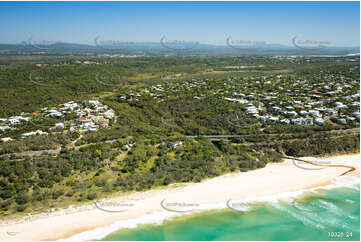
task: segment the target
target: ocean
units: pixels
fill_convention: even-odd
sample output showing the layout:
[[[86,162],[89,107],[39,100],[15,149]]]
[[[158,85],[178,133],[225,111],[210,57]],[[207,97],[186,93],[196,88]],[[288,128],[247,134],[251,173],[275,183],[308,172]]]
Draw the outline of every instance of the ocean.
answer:
[[[293,240],[306,241],[331,241],[335,240],[360,241],[360,184],[358,178],[341,177],[334,184],[324,187],[296,193],[283,194],[278,197],[267,198],[263,200],[256,200],[249,202],[240,209],[231,209],[227,207],[212,209],[184,215],[175,214],[172,218],[169,212],[147,215],[137,220],[121,221],[106,228],[101,228],[74,236],[73,239],[95,239],[103,241],[163,241],[167,240],[174,241],[230,241],[234,240],[267,241],[289,241]]]
[[[141,240],[150,241],[179,240],[184,241],[199,240],[221,241],[236,240],[267,240],[280,241],[299,240],[303,241],[307,240],[318,241],[339,240],[360,241],[360,183],[354,183],[353,185],[314,190],[305,192],[291,202],[282,200],[262,203],[250,203],[248,208],[243,211],[239,211],[228,209],[214,210],[188,215],[180,216],[167,220],[160,224],[154,224],[140,225],[135,228],[118,230],[102,239],[109,241],[123,240],[132,241]]]

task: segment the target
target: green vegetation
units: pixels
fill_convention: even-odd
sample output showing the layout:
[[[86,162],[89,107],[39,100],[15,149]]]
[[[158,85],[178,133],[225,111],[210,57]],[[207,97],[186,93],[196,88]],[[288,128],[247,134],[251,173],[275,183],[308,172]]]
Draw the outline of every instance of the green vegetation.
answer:
[[[21,123],[19,130],[0,131],[0,137],[14,137],[15,141],[0,143],[0,216],[42,211],[50,208],[91,201],[120,192],[139,191],[166,186],[173,183],[196,182],[230,172],[240,171],[245,172],[262,167],[271,162],[280,162],[284,154],[292,156],[306,156],[359,151],[359,119],[350,119],[344,125],[338,122],[339,117],[351,117],[359,108],[353,105],[355,92],[359,89],[359,63],[352,62],[345,58],[316,58],[228,57],[148,57],[119,59],[82,57],[52,58],[46,59],[48,66],[41,66],[13,64],[0,69],[0,101],[1,119],[27,112],[34,112],[44,107],[51,107],[71,100],[80,101],[91,98],[99,99],[116,112],[116,121],[110,127],[88,132],[49,132],[48,126],[59,120],[55,118],[47,120],[39,118],[39,123]],[[275,104],[286,106],[301,98],[305,105],[322,100],[324,106],[334,108],[333,103],[340,100],[349,107],[325,116],[325,125],[300,125],[263,122],[244,111],[249,103],[242,104],[228,101],[224,97],[230,98],[242,92],[259,111],[259,115],[279,115],[272,108]],[[50,133],[46,136],[36,136],[23,139],[18,138],[21,133],[39,128]],[[339,83],[343,91],[329,97],[324,86]],[[266,97],[277,91],[277,96],[269,101]],[[102,82],[97,81],[96,76],[103,75]],[[84,61],[96,62],[84,65]],[[249,66],[239,68],[233,66]]]

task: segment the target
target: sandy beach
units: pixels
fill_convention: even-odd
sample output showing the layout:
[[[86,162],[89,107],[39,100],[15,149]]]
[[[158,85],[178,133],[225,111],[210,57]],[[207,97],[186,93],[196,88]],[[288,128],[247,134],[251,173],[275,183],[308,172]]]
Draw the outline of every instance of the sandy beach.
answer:
[[[252,198],[259,198],[287,193],[297,192],[308,189],[327,185],[349,169],[344,167],[322,167],[295,161],[286,159],[281,163],[268,164],[265,168],[243,173],[233,173],[210,179],[197,183],[187,184],[181,187],[153,190],[145,192],[139,192],[126,195],[106,201],[99,201],[95,204],[91,204],[85,209],[64,209],[60,212],[29,220],[22,223],[5,223],[0,226],[0,241],[41,240],[57,240],[63,238],[68,238],[82,232],[108,226],[116,222],[133,220],[156,213],[181,214],[185,211],[195,210],[199,207],[206,206],[210,204],[226,204],[228,200],[240,201]],[[323,164],[355,166],[356,170],[346,174],[347,177],[354,176],[359,177],[360,171],[360,154],[351,154],[321,158],[303,157],[302,159]]]

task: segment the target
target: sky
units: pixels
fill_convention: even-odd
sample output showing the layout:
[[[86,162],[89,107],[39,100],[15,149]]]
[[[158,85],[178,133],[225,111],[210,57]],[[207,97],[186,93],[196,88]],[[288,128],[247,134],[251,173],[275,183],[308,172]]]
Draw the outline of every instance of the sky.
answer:
[[[189,41],[211,44],[224,45],[227,38],[231,36],[233,41],[261,41],[270,44],[276,44],[291,45],[293,36],[303,40],[321,41],[328,42],[333,46],[359,46],[360,38],[360,2],[355,2],[0,2],[0,43],[17,43],[31,39],[35,42],[54,42],[58,41],[76,43],[94,44],[94,39],[99,36],[100,41],[123,41],[142,42],[146,41],[157,42],[164,36],[166,40]]]

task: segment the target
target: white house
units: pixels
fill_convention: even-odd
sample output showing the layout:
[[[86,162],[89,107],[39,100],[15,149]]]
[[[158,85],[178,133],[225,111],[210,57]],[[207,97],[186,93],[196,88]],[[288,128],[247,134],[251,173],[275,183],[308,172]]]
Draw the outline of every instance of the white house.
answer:
[[[40,131],[42,130],[36,130],[38,131],[34,131],[26,133],[21,134],[21,138],[24,138],[37,135],[48,135],[48,133],[46,132]]]
[[[56,123],[55,126],[56,129],[64,129],[64,123]]]
[[[60,111],[54,110],[50,110],[50,114],[49,112],[48,116],[51,117],[59,118],[63,116],[62,113],[58,112]]]
[[[4,137],[6,138],[0,138],[0,140],[3,142],[7,142],[15,140],[9,137]]]
[[[259,121],[263,122],[263,123],[267,121],[268,117],[266,116],[259,116],[258,119]]]
[[[325,120],[321,118],[315,118],[315,123],[318,125],[322,126],[324,124]]]
[[[20,123],[19,119],[13,118],[11,118],[7,120],[6,123],[6,124],[15,125],[20,124]]]
[[[249,106],[245,108],[246,113],[249,114],[258,114],[258,109],[254,106]]]
[[[308,112],[307,111],[301,110],[300,113],[301,116],[307,116],[308,114]]]
[[[287,111],[286,113],[288,116],[295,117],[298,115],[297,112],[293,111]]]
[[[310,110],[309,113],[311,116],[316,117],[321,117],[322,116],[319,111],[315,110]]]
[[[98,125],[96,125],[92,122],[87,122],[83,124],[80,126],[84,131],[96,131],[98,129]]]
[[[0,126],[0,131],[4,131],[3,132],[11,128],[8,126]]]
[[[280,120],[281,125],[282,124],[286,124],[286,125],[290,123],[290,120],[288,119],[284,119]]]
[[[270,117],[268,120],[272,123],[274,123],[278,121],[280,119],[277,117]]]
[[[273,111],[277,112],[281,110],[281,108],[277,106],[273,106],[272,109]]]
[[[104,115],[105,117],[110,118],[114,118],[115,114],[113,110],[109,110],[105,112]]]

